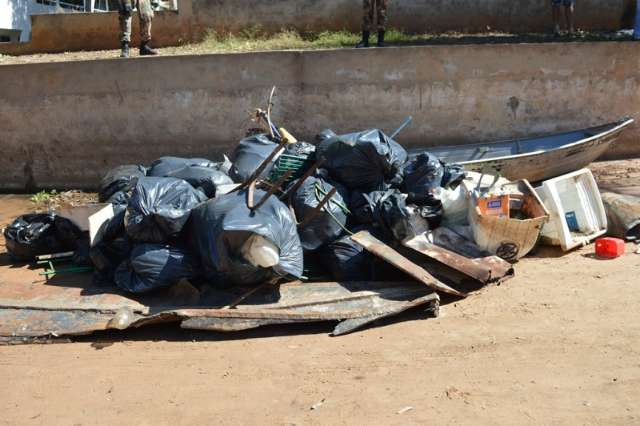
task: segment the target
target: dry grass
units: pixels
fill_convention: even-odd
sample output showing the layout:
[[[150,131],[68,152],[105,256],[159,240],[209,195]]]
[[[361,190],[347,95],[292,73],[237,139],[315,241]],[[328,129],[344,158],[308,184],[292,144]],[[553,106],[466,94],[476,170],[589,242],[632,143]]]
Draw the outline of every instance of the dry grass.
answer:
[[[190,55],[224,53],[281,50],[307,50],[333,48],[352,48],[360,39],[360,34],[344,31],[329,31],[318,33],[301,33],[291,30],[283,30],[274,34],[268,34],[258,27],[254,27],[236,34],[209,32],[200,42],[159,49],[162,55]],[[631,35],[623,33],[581,32],[573,36],[557,37],[547,33],[531,34],[514,34],[490,32],[472,34],[455,32],[439,33],[411,34],[395,29],[390,29],[385,36],[389,46],[507,43],[519,43],[526,42],[535,43],[546,42],[615,41],[632,39]],[[39,54],[14,57],[0,54],[0,64],[7,64],[72,61],[117,58],[120,50],[106,50],[108,51],[69,52],[57,54]],[[375,34],[371,35],[372,46],[375,44]],[[137,49],[132,49],[132,56],[137,56]]]

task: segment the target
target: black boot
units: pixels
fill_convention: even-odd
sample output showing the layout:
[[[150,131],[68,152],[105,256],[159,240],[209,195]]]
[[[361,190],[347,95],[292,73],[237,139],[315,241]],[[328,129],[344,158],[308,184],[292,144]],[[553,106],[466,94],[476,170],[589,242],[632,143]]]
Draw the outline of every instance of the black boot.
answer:
[[[130,53],[129,50],[129,42],[123,41],[121,44],[121,52],[120,57],[123,58],[128,58]]]
[[[140,56],[151,55],[157,55],[158,51],[154,49],[149,46],[149,41],[142,41],[140,47]]]
[[[384,41],[385,34],[385,30],[379,30],[378,33],[377,43],[377,47],[383,47],[385,46]]]
[[[369,40],[370,32],[368,31],[363,31],[362,34],[362,38],[361,42],[356,45],[356,48],[365,48],[369,47]]]

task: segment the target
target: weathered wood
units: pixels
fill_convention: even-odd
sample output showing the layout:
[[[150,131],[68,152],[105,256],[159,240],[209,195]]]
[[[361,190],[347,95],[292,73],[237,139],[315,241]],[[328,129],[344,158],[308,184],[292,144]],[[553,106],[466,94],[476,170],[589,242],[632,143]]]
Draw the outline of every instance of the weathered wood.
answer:
[[[421,267],[412,262],[393,249],[372,236],[368,231],[362,231],[350,236],[354,241],[364,247],[365,249],[405,272],[424,284],[437,291],[461,297],[466,297],[466,294],[450,287],[438,280]]]

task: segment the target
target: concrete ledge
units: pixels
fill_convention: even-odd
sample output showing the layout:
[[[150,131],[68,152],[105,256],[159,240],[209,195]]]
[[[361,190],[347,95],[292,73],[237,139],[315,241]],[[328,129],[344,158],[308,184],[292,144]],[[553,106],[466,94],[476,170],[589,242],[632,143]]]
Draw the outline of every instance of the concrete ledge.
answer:
[[[615,120],[628,115],[640,120],[640,58],[640,42],[433,46],[359,50],[298,51],[149,58],[0,66],[0,139],[4,153],[0,158],[0,189],[19,190],[52,187],[93,188],[106,169],[119,164],[150,161],[165,154],[215,157],[230,150],[243,135],[248,124],[246,111],[264,104],[272,84],[279,87],[274,119],[307,141],[318,131],[329,126],[339,133],[376,126],[388,131],[394,128],[409,114],[415,122],[401,134],[399,141],[409,147],[457,144],[533,135],[579,128]],[[632,128],[609,154],[609,158],[640,156],[639,127]]]

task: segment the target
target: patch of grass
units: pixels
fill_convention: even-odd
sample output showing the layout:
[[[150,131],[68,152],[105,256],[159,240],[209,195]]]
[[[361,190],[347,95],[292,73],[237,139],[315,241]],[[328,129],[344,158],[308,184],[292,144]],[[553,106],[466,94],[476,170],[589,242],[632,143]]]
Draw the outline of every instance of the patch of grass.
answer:
[[[347,31],[328,31],[317,33],[302,33],[292,30],[284,30],[270,35],[260,27],[255,26],[234,34],[210,31],[201,42],[170,48],[163,48],[162,52],[168,54],[196,54],[259,51],[278,50],[302,50],[353,47],[360,40],[361,34]],[[476,33],[472,34],[455,32],[437,33],[411,34],[398,29],[389,29],[386,33],[385,40],[389,46],[423,45],[507,43],[534,42],[573,41],[604,41],[629,39],[630,35],[619,33],[599,33],[579,32],[572,36],[555,37],[550,33],[524,34],[514,34],[495,32]],[[370,40],[373,46],[376,41],[375,31],[371,36]]]
[[[57,196],[57,191],[54,189],[49,192],[45,191],[41,191],[33,195],[30,199],[33,203],[40,204],[45,204],[49,202]]]

